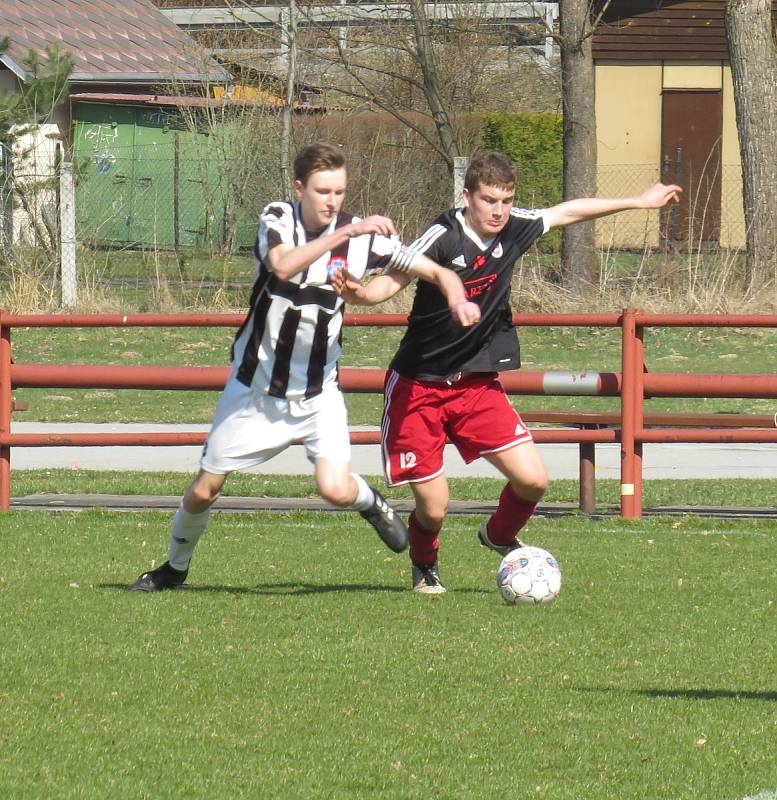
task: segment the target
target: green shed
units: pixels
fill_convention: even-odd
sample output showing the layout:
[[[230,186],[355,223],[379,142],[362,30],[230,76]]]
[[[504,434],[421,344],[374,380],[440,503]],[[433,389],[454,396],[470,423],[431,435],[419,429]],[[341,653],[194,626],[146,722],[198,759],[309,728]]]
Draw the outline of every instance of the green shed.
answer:
[[[225,239],[227,197],[216,159],[208,158],[208,130],[197,130],[196,115],[185,115],[167,98],[159,98],[159,106],[146,102],[139,104],[140,97],[112,95],[100,102],[76,101],[74,107],[74,159],[77,169],[76,212],[79,240],[100,246],[176,249],[180,247],[219,247]],[[254,211],[238,232],[237,246],[251,246],[255,234],[255,217]]]

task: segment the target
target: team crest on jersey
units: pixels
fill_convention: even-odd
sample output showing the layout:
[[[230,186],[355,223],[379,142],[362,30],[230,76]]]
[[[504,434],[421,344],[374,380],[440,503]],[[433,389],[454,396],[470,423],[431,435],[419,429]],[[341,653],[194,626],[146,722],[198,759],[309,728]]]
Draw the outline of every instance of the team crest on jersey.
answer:
[[[494,249],[492,255],[494,258],[498,258],[502,257],[503,253],[503,249],[501,243],[500,241]]]
[[[329,281],[334,273],[336,271],[340,269],[347,269],[348,265],[347,261],[344,257],[334,256],[329,259],[327,266],[327,280]]]

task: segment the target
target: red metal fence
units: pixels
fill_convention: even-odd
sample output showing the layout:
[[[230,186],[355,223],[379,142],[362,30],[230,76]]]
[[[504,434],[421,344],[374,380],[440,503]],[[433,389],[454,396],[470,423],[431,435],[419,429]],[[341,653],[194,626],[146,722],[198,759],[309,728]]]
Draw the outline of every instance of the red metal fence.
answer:
[[[580,444],[581,508],[591,510],[595,443],[621,443],[621,516],[634,520],[642,515],[642,444],[658,442],[762,443],[777,442],[777,430],[770,416],[721,415],[720,424],[706,415],[661,415],[658,427],[647,428],[644,407],[645,397],[704,397],[777,398],[777,375],[661,373],[645,372],[643,335],[645,328],[670,327],[777,328],[777,315],[686,315],[650,314],[629,307],[621,313],[597,314],[514,314],[513,319],[519,327],[562,327],[622,328],[621,372],[510,372],[500,376],[509,394],[532,395],[579,395],[620,397],[621,412],[618,420],[606,419],[609,415],[556,412],[556,421],[580,427],[532,429],[537,443],[575,443]],[[14,388],[43,387],[49,388],[222,389],[228,374],[228,368],[198,367],[22,364],[12,360],[12,328],[141,327],[236,327],[243,321],[243,315],[15,315],[0,310],[0,511],[10,508],[11,447],[146,445],[150,446],[193,445],[203,443],[204,433],[20,434],[11,433],[12,393]],[[340,375],[344,392],[382,392],[384,369],[342,369]],[[405,326],[406,314],[345,314],[346,326]],[[376,443],[378,433],[352,433],[353,444]],[[530,423],[548,415],[524,415]],[[731,427],[714,427],[726,423]]]

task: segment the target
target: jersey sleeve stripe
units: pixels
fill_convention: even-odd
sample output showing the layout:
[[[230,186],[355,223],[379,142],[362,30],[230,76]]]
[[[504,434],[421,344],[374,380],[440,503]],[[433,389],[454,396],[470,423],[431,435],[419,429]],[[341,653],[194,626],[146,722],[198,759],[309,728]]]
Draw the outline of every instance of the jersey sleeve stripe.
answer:
[[[544,209],[526,209],[517,207],[513,207],[510,212],[512,216],[522,219],[538,219],[543,217]]]
[[[423,253],[441,236],[446,232],[447,228],[441,225],[432,225],[429,229],[410,245],[411,249],[417,252]]]

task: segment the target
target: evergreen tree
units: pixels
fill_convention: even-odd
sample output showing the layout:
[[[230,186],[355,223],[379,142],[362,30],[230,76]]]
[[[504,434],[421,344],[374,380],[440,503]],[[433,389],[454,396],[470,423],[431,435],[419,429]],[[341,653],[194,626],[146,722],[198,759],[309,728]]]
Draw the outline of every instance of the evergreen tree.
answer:
[[[73,59],[56,44],[46,47],[43,58],[37,51],[31,49],[22,63],[26,73],[25,80],[20,83],[19,91],[0,92],[0,151],[0,165],[5,173],[0,176],[0,212],[7,224],[12,202],[18,202],[28,215],[38,245],[52,258],[56,251],[56,232],[50,221],[36,207],[32,198],[40,188],[40,180],[20,180],[14,173],[12,163],[22,164],[34,155],[36,144],[35,134],[67,96],[69,77],[73,67]],[[9,37],[1,37],[0,42],[0,56],[10,47]],[[4,242],[6,251],[9,242]]]

